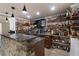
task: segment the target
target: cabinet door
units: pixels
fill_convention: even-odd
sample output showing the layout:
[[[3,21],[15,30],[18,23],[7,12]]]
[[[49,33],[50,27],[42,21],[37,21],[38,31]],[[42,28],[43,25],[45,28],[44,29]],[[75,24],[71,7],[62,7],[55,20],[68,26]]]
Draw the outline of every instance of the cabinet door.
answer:
[[[35,44],[35,55],[38,56],[44,56],[45,54],[44,45],[44,41],[42,40],[40,41]]]
[[[49,36],[45,37],[45,39],[44,44],[45,42],[44,46],[47,48],[50,48],[51,46],[51,41],[52,43],[51,39],[53,39]]]

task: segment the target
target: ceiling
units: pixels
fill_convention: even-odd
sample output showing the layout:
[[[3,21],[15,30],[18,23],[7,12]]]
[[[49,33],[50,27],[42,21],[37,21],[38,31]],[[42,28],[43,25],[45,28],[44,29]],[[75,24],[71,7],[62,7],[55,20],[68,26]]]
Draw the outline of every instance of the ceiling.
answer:
[[[27,19],[27,15],[30,15],[32,17],[29,19],[35,19],[39,18],[53,15],[59,13],[64,12],[66,9],[67,8],[71,5],[72,5],[72,3],[68,4],[70,3],[27,3],[25,4],[28,14],[23,14],[22,11],[24,4],[22,3],[0,3],[0,13],[2,13],[9,12],[7,13],[11,15],[12,11],[11,6],[15,7],[15,10],[13,11],[16,17],[19,17]],[[52,11],[51,8],[53,6],[57,7],[56,8],[56,9]],[[38,11],[40,12],[40,15],[36,15],[37,10]]]

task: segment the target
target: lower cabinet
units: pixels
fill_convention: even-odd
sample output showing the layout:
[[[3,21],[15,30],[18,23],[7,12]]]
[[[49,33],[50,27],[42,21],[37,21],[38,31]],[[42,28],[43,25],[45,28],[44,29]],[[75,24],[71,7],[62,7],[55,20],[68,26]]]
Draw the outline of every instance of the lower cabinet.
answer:
[[[45,36],[44,42],[45,44],[44,43],[45,48],[51,48],[52,44],[51,45],[52,37],[50,36]]]

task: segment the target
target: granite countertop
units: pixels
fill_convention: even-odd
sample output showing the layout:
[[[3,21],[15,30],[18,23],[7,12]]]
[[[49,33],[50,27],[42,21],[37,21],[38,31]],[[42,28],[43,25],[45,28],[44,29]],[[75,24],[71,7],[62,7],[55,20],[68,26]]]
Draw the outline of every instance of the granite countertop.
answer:
[[[31,40],[35,39],[39,37],[32,35],[20,34],[22,33],[11,34],[7,33],[9,34],[2,34],[2,36],[13,39],[17,41],[33,41]]]
[[[44,33],[32,33],[32,35],[40,36],[49,35],[53,35],[47,32]]]
[[[61,37],[67,37],[69,36],[65,36],[55,35],[48,32],[44,32],[46,33],[36,33],[31,35],[42,36],[42,37],[45,36],[50,36]]]

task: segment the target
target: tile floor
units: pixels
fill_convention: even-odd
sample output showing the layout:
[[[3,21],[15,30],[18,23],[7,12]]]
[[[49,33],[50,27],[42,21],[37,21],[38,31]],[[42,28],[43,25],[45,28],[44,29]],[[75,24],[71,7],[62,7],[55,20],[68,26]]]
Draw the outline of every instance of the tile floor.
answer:
[[[45,49],[45,56],[70,56],[70,53],[63,50],[57,49]]]

